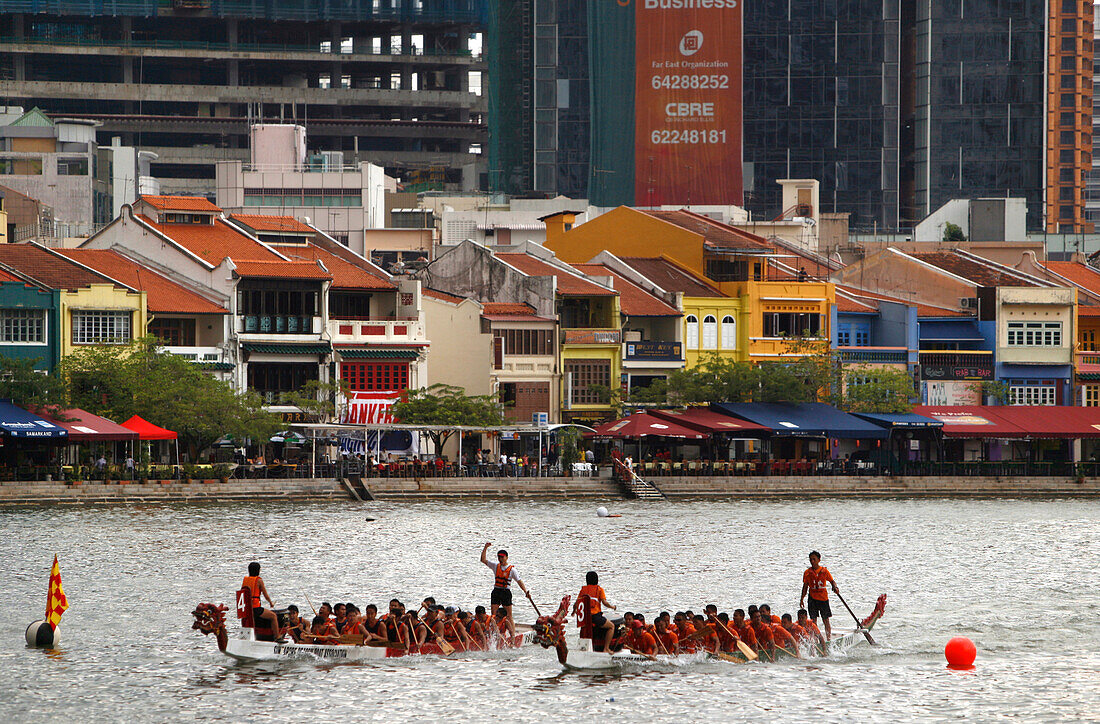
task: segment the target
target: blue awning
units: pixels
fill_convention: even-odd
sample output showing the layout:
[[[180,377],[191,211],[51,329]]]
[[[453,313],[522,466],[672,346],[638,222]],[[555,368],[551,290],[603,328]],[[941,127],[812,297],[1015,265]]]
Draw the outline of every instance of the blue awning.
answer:
[[[924,428],[943,428],[942,421],[914,413],[898,413],[894,414],[882,413],[852,413],[853,415],[879,425],[888,429],[897,428],[915,429]]]
[[[781,403],[714,403],[710,406],[717,411],[771,428],[775,436],[862,439],[886,438],[889,434],[885,428],[854,416],[822,403],[785,404]]]
[[[0,434],[13,438],[68,438],[68,431],[64,428],[14,405],[10,399],[0,399]]]
[[[976,322],[969,318],[961,318],[957,321],[940,320],[932,321],[919,321],[919,338],[923,341],[958,342],[979,342],[984,340],[977,326]]]

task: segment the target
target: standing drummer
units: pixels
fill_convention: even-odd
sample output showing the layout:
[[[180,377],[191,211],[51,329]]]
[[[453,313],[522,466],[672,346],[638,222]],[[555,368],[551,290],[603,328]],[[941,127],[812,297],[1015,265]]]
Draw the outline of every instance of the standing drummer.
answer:
[[[491,543],[487,542],[484,546],[481,555],[481,562],[492,570],[495,578],[491,596],[491,611],[494,616],[497,612],[498,608],[503,607],[506,612],[507,627],[511,636],[515,637],[515,628],[513,616],[513,604],[510,583],[514,580],[526,596],[530,599],[530,594],[516,572],[514,566],[508,564],[508,554],[506,550],[502,549],[497,552],[498,563],[494,564],[489,562],[486,555]]]

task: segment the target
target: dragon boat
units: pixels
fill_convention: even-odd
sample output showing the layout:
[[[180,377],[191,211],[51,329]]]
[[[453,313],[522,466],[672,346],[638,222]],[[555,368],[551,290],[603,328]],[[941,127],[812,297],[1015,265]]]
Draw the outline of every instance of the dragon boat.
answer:
[[[483,651],[487,649],[464,646],[461,642],[447,642],[446,651],[443,645],[434,642],[408,647],[399,642],[378,642],[366,645],[351,643],[300,643],[275,641],[271,630],[257,626],[252,614],[251,599],[244,588],[237,592],[237,615],[241,622],[241,634],[233,639],[227,634],[225,618],[227,607],[220,604],[200,603],[192,613],[195,619],[192,628],[206,635],[214,634],[220,651],[230,657],[240,661],[261,661],[301,659],[340,662],[362,661],[420,655],[449,655],[471,651]],[[516,636],[500,638],[491,642],[488,650],[515,649],[534,642],[536,632],[533,626],[516,624]],[[285,615],[285,611],[276,610],[277,615]]]
[[[555,648],[559,662],[567,669],[579,671],[611,671],[630,666],[653,665],[681,666],[704,661],[724,661],[734,663],[747,663],[751,660],[739,652],[735,653],[701,651],[693,653],[642,655],[626,650],[615,652],[595,651],[592,642],[592,628],[587,611],[587,603],[582,596],[574,608],[578,626],[581,630],[579,647],[572,649],[567,646],[564,625],[569,613],[570,597],[566,596],[554,616],[541,616],[535,626],[535,642],[546,648]],[[887,595],[881,594],[871,614],[860,622],[860,629],[837,636],[827,643],[826,651],[817,646],[805,646],[799,651],[802,658],[820,658],[846,652],[871,640],[867,633],[884,614]],[[796,658],[786,649],[777,649],[774,659],[763,652],[754,660],[762,662]]]

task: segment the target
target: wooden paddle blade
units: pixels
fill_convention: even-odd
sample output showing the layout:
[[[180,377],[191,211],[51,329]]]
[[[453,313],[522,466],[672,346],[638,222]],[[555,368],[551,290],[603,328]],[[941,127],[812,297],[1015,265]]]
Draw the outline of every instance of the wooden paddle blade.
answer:
[[[869,644],[873,646],[877,646],[877,644],[869,632],[865,629],[861,629],[861,631],[869,643]]]
[[[751,661],[759,659],[757,653],[745,643],[739,639],[736,642],[737,647],[746,658]]]
[[[449,655],[455,651],[455,648],[448,642],[444,639],[440,638],[437,643],[444,655]]]
[[[734,663],[746,663],[746,660],[728,653],[722,652],[717,652],[710,654],[722,660]]]

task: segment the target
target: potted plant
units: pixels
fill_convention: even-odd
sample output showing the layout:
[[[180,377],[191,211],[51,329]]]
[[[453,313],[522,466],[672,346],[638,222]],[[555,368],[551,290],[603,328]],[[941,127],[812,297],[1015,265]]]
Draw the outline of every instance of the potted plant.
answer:
[[[80,477],[80,470],[79,466],[73,466],[70,468],[64,470],[64,480],[67,485],[78,486],[82,485],[82,481]]]
[[[227,483],[231,473],[230,466],[224,463],[220,463],[213,466],[213,472],[215,477],[222,483]]]
[[[182,465],[182,478],[185,483],[190,483],[196,478],[197,472],[196,465],[189,463]]]

